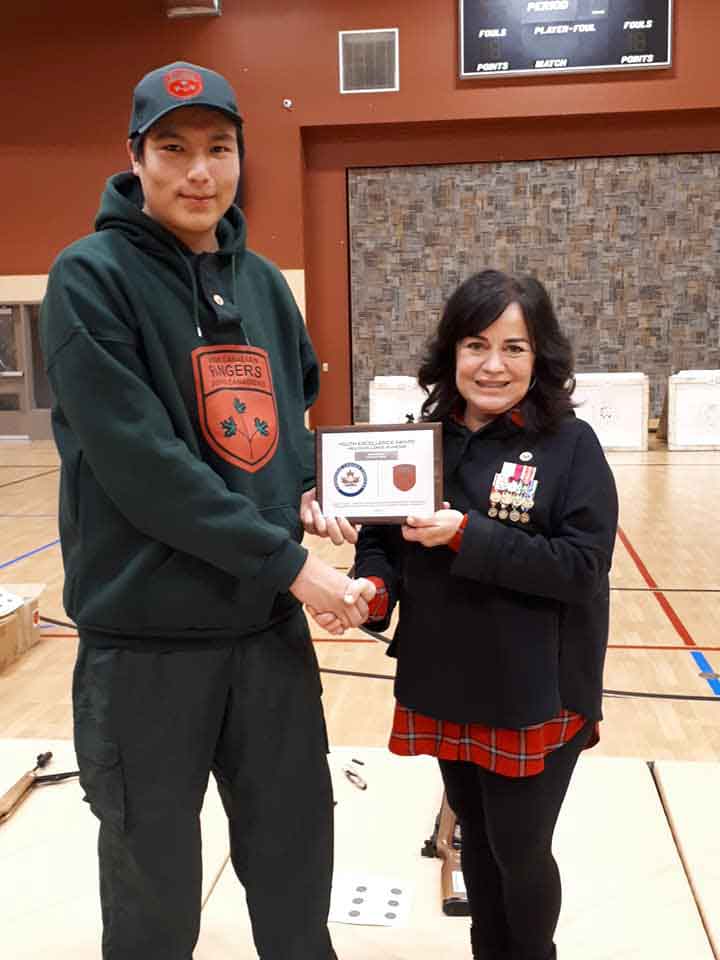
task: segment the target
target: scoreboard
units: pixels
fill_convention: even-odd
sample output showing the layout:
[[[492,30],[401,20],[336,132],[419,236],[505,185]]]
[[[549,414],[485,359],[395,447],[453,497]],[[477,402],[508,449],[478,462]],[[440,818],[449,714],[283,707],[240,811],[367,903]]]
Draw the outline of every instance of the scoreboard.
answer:
[[[500,75],[521,75],[670,67],[671,63],[672,29],[672,0],[459,0],[460,44],[460,78],[496,77]]]

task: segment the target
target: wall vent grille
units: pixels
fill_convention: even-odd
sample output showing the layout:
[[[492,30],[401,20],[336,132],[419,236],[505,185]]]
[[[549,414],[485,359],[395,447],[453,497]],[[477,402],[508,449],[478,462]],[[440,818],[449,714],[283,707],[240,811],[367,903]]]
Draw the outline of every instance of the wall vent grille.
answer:
[[[399,91],[399,29],[388,29],[353,31],[340,31],[339,36],[339,68],[341,93],[370,93]]]

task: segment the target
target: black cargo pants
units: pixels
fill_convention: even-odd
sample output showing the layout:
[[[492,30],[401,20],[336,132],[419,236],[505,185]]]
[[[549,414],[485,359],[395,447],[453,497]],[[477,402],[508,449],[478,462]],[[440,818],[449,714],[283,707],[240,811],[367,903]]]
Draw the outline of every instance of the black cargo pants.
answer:
[[[304,615],[299,612],[272,629],[240,640],[232,647],[181,650],[97,649],[81,638],[73,683],[75,738],[82,787],[100,823],[99,850],[104,960],[190,960],[199,934],[202,870],[199,816],[211,769],[228,815],[232,864],[245,889],[256,946],[262,960],[335,960],[326,924],[332,872],[332,793],[326,756],[327,745],[317,664]]]

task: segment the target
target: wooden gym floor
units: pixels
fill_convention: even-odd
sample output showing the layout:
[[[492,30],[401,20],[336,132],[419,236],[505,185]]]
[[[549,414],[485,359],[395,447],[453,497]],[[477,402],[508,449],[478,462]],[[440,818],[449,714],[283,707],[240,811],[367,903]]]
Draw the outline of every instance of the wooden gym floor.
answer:
[[[670,452],[658,445],[646,453],[612,452],[608,455],[619,489],[621,530],[617,542],[612,579],[611,632],[605,679],[604,721],[601,742],[593,754],[639,757],[648,760],[720,760],[720,681],[711,675],[720,672],[720,451]],[[76,643],[73,631],[50,621],[68,621],[62,606],[62,567],[56,518],[60,461],[52,444],[0,442],[0,584],[43,581],[47,586],[40,603],[44,640],[0,677],[0,738],[71,737],[70,678]],[[326,714],[332,744],[384,745],[392,709],[390,680],[327,673],[324,677]],[[394,663],[384,655],[384,645],[371,641],[358,630],[350,639],[334,640],[312,625],[321,667],[331,670],[389,675]],[[340,568],[349,568],[353,551],[312,538],[311,548]]]
[[[671,453],[656,444],[648,453],[609,453],[621,500],[620,527],[612,576],[612,612],[601,744],[582,757],[559,823],[555,848],[564,879],[564,906],[557,937],[561,956],[601,960],[711,960],[720,958],[720,848],[713,829],[720,789],[720,670],[720,452]],[[468,956],[467,920],[443,918],[439,900],[439,863],[418,857],[420,842],[431,831],[441,789],[437,768],[429,759],[397,760],[384,749],[392,708],[391,662],[382,645],[359,631],[338,641],[312,626],[323,677],[336,801],[336,879],[344,873],[399,876],[412,886],[412,913],[406,929],[331,923],[334,944],[344,960],[457,960]],[[72,769],[70,680],[77,641],[61,604],[62,568],[56,521],[59,466],[53,445],[0,442],[0,585],[44,581],[42,641],[0,676],[0,793],[30,766],[38,751],[52,749],[59,769]],[[0,899],[6,908],[4,947],[10,960],[52,955],[59,960],[90,960],[98,955],[100,927],[95,850],[97,823],[80,801],[83,792],[75,780],[38,792],[2,828],[0,848]],[[205,881],[202,933],[195,955],[199,960],[255,960],[243,898],[229,863],[224,816],[212,784],[203,811]],[[313,538],[311,548],[343,570],[352,563],[352,551]],[[358,793],[343,776],[343,765],[360,756],[370,789]],[[39,911],[48,922],[38,925],[33,919]]]

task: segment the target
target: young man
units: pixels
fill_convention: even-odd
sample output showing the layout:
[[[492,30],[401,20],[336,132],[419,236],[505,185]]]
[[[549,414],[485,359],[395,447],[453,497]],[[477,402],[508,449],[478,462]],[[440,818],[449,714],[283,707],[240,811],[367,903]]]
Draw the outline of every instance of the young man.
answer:
[[[133,171],[109,179],[93,234],[65,249],[52,268],[42,314],[42,344],[56,401],[52,424],[62,460],[60,519],[66,578],[64,602],[81,636],[73,686],[75,738],[83,788],[100,824],[99,846],[104,960],[190,960],[199,930],[201,875],[199,814],[211,769],[229,818],[232,862],[246,892],[258,952],[264,960],[328,960],[335,957],[326,927],[332,859],[332,802],[317,665],[301,603],[355,626],[365,618],[374,587],[366,580],[351,581],[301,547],[302,524],[337,541],[356,537],[349,523],[324,523],[313,501],[313,441],[303,419],[319,388],[316,360],[294,300],[278,269],[246,248],[244,217],[234,205],[243,151],[242,124],[233,91],[221,75],[188,63],[175,63],[146,74],[135,89],[128,147]]]

